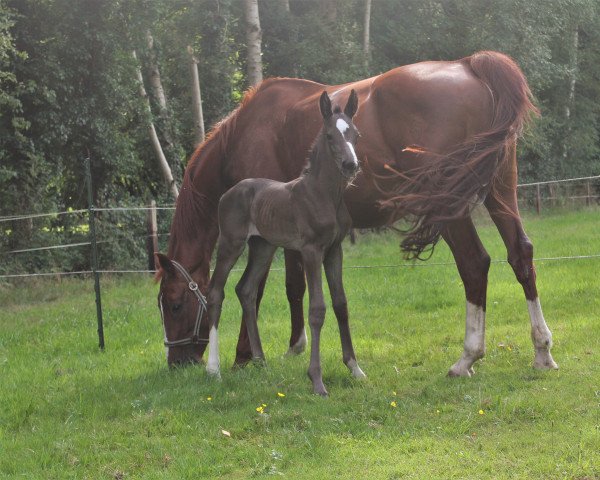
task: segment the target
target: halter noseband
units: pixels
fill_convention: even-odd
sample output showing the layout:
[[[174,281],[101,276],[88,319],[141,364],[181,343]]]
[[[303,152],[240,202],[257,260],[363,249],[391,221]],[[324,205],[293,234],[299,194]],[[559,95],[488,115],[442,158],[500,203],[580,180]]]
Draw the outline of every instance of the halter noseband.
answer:
[[[162,292],[159,298],[159,303],[161,318],[165,332],[165,338],[164,345],[167,347],[172,347],[202,344],[208,344],[210,340],[206,339],[200,338],[200,332],[201,322],[203,314],[207,312],[207,303],[205,298],[200,291],[197,283],[192,278],[182,265],[172,259],[172,263],[188,283],[189,290],[193,292],[197,298],[198,302],[198,309],[192,336],[178,340],[170,341],[167,339],[164,319],[164,315],[162,297],[163,297]]]

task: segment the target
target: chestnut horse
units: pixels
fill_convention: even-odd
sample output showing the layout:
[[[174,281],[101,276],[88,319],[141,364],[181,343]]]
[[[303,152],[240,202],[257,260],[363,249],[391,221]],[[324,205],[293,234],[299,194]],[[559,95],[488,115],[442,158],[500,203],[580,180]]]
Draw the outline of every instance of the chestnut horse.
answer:
[[[486,51],[455,61],[424,62],[401,67],[374,77],[345,85],[327,86],[301,79],[268,79],[246,94],[240,106],[214,129],[205,142],[197,148],[188,165],[173,220],[168,255],[159,257],[159,274],[168,364],[200,360],[206,346],[192,335],[199,330],[204,338],[209,332],[195,292],[188,287],[188,279],[170,264],[174,259],[205,292],[208,284],[211,254],[218,236],[217,207],[221,194],[245,178],[267,178],[285,182],[300,176],[306,154],[322,123],[316,101],[324,88],[335,102],[341,105],[355,89],[361,106],[353,121],[364,137],[357,145],[357,156],[366,167],[344,195],[355,228],[368,228],[389,225],[401,218],[409,218],[411,225],[401,245],[410,256],[418,257],[442,238],[450,245],[466,294],[466,324],[463,353],[448,371],[451,376],[471,376],[474,362],[485,355],[485,320],[487,281],[490,259],[477,234],[469,212],[475,203],[483,201],[507,248],[509,263],[523,288],[531,322],[531,335],[535,350],[534,368],[558,368],[550,353],[552,337],[544,319],[537,291],[532,244],[525,234],[518,211],[516,191],[517,181],[516,143],[523,126],[537,110],[530,101],[531,95],[526,79],[514,61],[501,53]],[[291,311],[290,351],[302,351],[306,342],[302,301],[306,287],[302,261],[298,253],[286,250],[286,289]],[[252,357],[245,323],[241,325],[235,364],[242,364]]]

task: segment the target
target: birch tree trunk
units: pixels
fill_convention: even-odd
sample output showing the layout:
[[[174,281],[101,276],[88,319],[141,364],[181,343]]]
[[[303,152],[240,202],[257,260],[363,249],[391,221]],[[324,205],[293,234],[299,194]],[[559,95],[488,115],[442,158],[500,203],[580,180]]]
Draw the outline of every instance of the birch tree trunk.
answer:
[[[171,169],[167,161],[161,146],[154,124],[151,119],[151,109],[149,99],[144,86],[141,68],[138,62],[136,53],[134,50],[132,54],[136,64],[136,74],[139,85],[139,93],[144,100],[146,109],[149,116],[149,123],[148,128],[150,139],[156,155],[161,173],[175,200],[178,196],[178,190],[172,175]]]
[[[574,104],[578,67],[579,30],[578,26],[575,26],[572,38],[570,62],[569,63],[569,85],[567,101],[564,110],[564,116],[566,129],[563,139],[562,159],[563,163],[562,168],[566,165],[568,154],[568,148],[567,141],[572,129],[571,128],[571,111]]]
[[[262,59],[261,46],[262,32],[260,26],[260,21],[259,17],[258,4],[257,0],[244,0],[244,12],[246,24],[247,54],[247,69],[248,81],[253,86],[259,84],[262,80]]]
[[[369,72],[370,56],[370,26],[371,10],[372,0],[365,0],[364,22],[363,41],[364,67],[367,73]]]
[[[198,61],[194,54],[192,47],[188,45],[187,49],[190,61],[190,70],[192,78],[192,106],[194,122],[195,142],[195,146],[201,145],[205,138],[205,133],[200,85],[198,69]]]

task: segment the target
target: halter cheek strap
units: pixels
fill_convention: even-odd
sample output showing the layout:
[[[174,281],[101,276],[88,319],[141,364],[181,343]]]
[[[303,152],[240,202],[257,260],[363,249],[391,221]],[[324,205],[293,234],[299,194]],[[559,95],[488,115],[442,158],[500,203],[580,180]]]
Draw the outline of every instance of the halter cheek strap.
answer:
[[[188,283],[189,290],[193,292],[198,301],[198,308],[192,336],[178,340],[170,341],[167,338],[164,318],[163,299],[162,293],[159,298],[159,305],[163,327],[165,330],[165,336],[164,345],[167,347],[172,347],[202,344],[208,344],[210,340],[206,339],[200,338],[200,330],[203,314],[207,313],[207,303],[205,298],[200,291],[197,284],[183,266],[177,262],[172,260],[172,263]]]

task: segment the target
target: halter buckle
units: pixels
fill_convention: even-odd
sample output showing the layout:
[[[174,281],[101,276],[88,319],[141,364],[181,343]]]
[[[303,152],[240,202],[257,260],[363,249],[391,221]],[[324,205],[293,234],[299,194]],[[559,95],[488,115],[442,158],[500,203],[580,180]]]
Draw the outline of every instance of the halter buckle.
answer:
[[[199,288],[197,283],[193,281],[191,281],[188,286],[190,290],[194,292],[198,290],[198,288]]]

